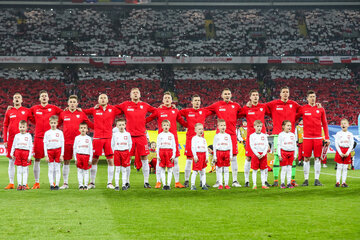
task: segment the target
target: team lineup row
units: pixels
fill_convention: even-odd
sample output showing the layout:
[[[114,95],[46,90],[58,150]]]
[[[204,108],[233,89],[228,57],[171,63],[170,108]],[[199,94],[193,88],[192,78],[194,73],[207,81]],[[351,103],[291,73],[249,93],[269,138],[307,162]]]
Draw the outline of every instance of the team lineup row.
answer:
[[[282,87],[280,91],[280,99],[263,104],[259,102],[259,94],[257,90],[250,90],[250,102],[244,108],[231,100],[231,92],[228,88],[223,90],[221,96],[223,100],[201,109],[201,97],[195,94],[192,99],[192,108],[180,110],[173,107],[171,95],[168,91],[164,93],[162,106],[155,108],[141,101],[139,88],[130,89],[130,100],[114,106],[108,104],[108,98],[106,94],[99,94],[98,105],[90,109],[78,109],[78,101],[76,96],[70,96],[68,102],[69,107],[63,111],[58,107],[48,104],[49,98],[47,91],[40,91],[40,104],[29,109],[22,107],[22,98],[20,93],[14,94],[13,99],[14,106],[9,108],[5,114],[4,127],[4,139],[8,150],[9,166],[9,178],[10,182],[6,189],[14,188],[15,164],[20,166],[15,153],[16,145],[11,156],[15,137],[19,132],[20,120],[35,122],[35,132],[33,150],[35,160],[34,167],[35,182],[33,189],[40,188],[39,180],[40,170],[40,159],[46,156],[49,163],[49,168],[56,176],[55,189],[59,189],[60,173],[60,165],[57,161],[64,160],[63,172],[64,184],[60,189],[68,188],[69,165],[73,155],[77,163],[79,176],[86,180],[90,174],[90,184],[84,183],[87,188],[95,188],[95,181],[99,156],[104,152],[108,163],[108,181],[107,188],[113,189],[114,163],[119,166],[119,159],[126,159],[135,155],[139,156],[142,162],[145,188],[150,188],[148,159],[149,151],[145,124],[157,118],[159,133],[167,133],[162,124],[169,124],[168,134],[172,134],[175,144],[175,149],[171,150],[169,143],[165,143],[163,148],[159,146],[158,161],[157,182],[155,187],[160,189],[162,181],[166,190],[173,173],[175,180],[175,188],[181,188],[189,186],[190,171],[193,164],[193,174],[200,173],[202,180],[203,187],[207,188],[203,170],[195,166],[200,166],[204,159],[203,154],[196,158],[192,146],[193,137],[202,137],[197,133],[202,131],[207,116],[214,114],[220,119],[218,123],[219,135],[226,134],[227,141],[231,142],[231,148],[217,151],[217,155],[213,155],[217,161],[217,181],[215,185],[222,189],[222,171],[225,178],[225,187],[230,188],[227,182],[229,167],[231,162],[233,182],[231,186],[238,187],[242,186],[237,182],[237,148],[236,123],[238,118],[246,117],[248,123],[246,147],[245,176],[245,186],[249,186],[249,177],[250,167],[254,170],[261,169],[263,189],[271,185],[267,183],[267,170],[263,168],[261,164],[266,156],[265,149],[259,146],[267,146],[263,141],[268,138],[262,134],[266,132],[263,122],[266,114],[273,119],[274,149],[274,186],[279,186],[278,181],[280,164],[282,168],[281,181],[281,187],[284,187],[284,173],[293,171],[291,166],[294,162],[294,153],[296,149],[288,148],[295,140],[293,135],[295,123],[298,118],[303,117],[304,186],[308,185],[310,162],[310,158],[313,152],[315,159],[315,186],[322,186],[319,180],[321,165],[320,158],[323,142],[321,134],[323,128],[325,135],[325,145],[330,144],[325,111],[316,101],[316,95],[314,91],[309,91],[307,95],[308,105],[302,106],[289,99],[289,87]],[[116,115],[125,114],[127,139],[131,139],[127,156],[123,150],[116,150],[116,144],[110,142],[113,137],[112,128]],[[178,159],[179,155],[177,132],[177,121],[187,128],[185,154],[187,158],[185,169],[185,185],[180,184]],[[347,135],[342,136],[337,145],[341,151],[336,151],[340,158],[338,163],[345,165],[352,147],[345,119],[343,130]],[[94,129],[93,141],[86,139],[91,146],[91,153],[87,154],[74,151],[80,146],[85,146],[85,144],[76,145],[76,139],[81,136],[86,137],[79,129],[83,125]],[[64,147],[59,149],[55,139],[48,140],[46,133],[49,129],[57,132],[55,124],[63,127]],[[122,170],[123,184],[123,189],[128,189],[130,169],[126,160],[122,167],[116,166],[115,182],[118,182],[118,175]],[[18,171],[26,176],[28,171],[26,163],[22,163]],[[292,178],[287,187],[297,186],[293,173]],[[86,164],[91,163],[91,167],[87,165],[82,166],[84,156],[90,160]],[[168,181],[165,186],[165,167],[168,167]],[[58,116],[56,120],[52,119],[55,127],[51,126],[51,119],[54,115]],[[173,152],[165,154],[162,149],[169,149]],[[93,124],[85,115],[93,116]],[[45,139],[50,141],[50,145],[46,147]],[[222,134],[221,129],[221,124],[225,126]],[[219,146],[226,146],[220,140]],[[345,168],[342,173],[346,177]],[[120,147],[124,144],[119,141]],[[146,117],[149,112],[151,116]],[[286,136],[284,141],[282,135]],[[21,183],[20,188],[25,184]],[[284,129],[285,134],[281,134]]]

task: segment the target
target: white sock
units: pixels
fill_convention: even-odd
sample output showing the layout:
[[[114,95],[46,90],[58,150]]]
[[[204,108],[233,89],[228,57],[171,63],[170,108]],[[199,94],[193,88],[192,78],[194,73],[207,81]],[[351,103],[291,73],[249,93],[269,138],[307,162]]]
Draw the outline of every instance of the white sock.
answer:
[[[22,185],[23,168],[22,166],[17,166],[17,183],[18,185]]]
[[[157,160],[156,167],[156,180],[157,182],[161,182],[161,172],[159,164],[160,162],[161,161]]]
[[[122,167],[120,166],[116,166],[115,169],[115,186],[118,187],[119,185],[120,173],[122,169]],[[122,177],[124,177],[124,174],[122,174]],[[125,171],[126,173],[126,170]]]
[[[310,163],[310,161],[306,162],[305,160],[303,163],[304,179],[307,180],[309,179]]]
[[[342,165],[344,164],[339,164],[338,162],[337,166],[336,175],[336,183],[340,183],[341,175],[342,169],[343,171],[343,167]]]
[[[342,183],[346,183],[347,174],[348,170],[348,165],[346,164],[341,164],[343,165],[342,178]]]
[[[173,166],[172,168],[168,168],[167,184],[169,187],[171,185],[173,170]]]
[[[252,175],[253,182],[253,186],[256,186],[257,175],[257,171],[259,170],[253,170]]]
[[[90,182],[94,184],[95,184],[96,175],[97,171],[97,165],[92,165],[91,169],[90,170]]]
[[[265,178],[267,182],[268,179],[268,168],[266,168],[265,171]]]
[[[221,186],[222,185],[223,185],[222,171],[222,167],[216,167],[216,174],[217,180]]]
[[[185,181],[189,181],[190,176],[191,172],[192,160],[187,159],[186,162],[184,173],[185,177]]]
[[[261,179],[262,186],[265,186],[265,169],[261,170],[260,169]]]
[[[232,157],[231,161],[231,165],[232,171],[233,182],[238,181],[237,179],[238,171],[237,156],[233,156],[235,157]],[[227,185],[226,183],[225,185]]]
[[[200,172],[200,179],[202,183],[202,187],[205,186],[206,186],[206,168],[203,168]]]
[[[55,173],[56,174],[55,183],[56,186],[59,186],[61,177],[61,171],[60,167],[61,169],[61,164],[59,163],[54,163]]]
[[[287,168],[287,184],[291,184],[292,172],[292,165],[288,165]]]
[[[83,174],[82,172],[84,179],[84,186],[87,186],[89,181],[89,170],[83,170]]]
[[[48,165],[48,174],[49,182],[50,186],[54,184],[54,162],[49,162]]]
[[[287,172],[287,166],[282,166],[281,169],[281,184],[285,184],[285,176]]]
[[[149,181],[149,166],[147,158],[146,160],[141,160],[142,164],[142,170],[144,178],[144,183],[148,183]]]
[[[122,179],[122,186],[126,186],[125,185],[127,182],[128,177],[127,172],[127,168],[131,169],[130,168],[130,166],[128,167],[121,167]]]
[[[9,177],[9,182],[10,184],[14,184],[15,168],[15,164],[14,166],[15,161],[13,159],[9,159],[8,173]]]
[[[224,173],[224,182],[225,186],[228,185],[229,185],[229,167],[223,167]]]
[[[251,165],[251,161],[249,161],[245,160],[244,169],[245,183],[248,182],[249,182],[249,178]]]
[[[130,179],[131,167],[129,166],[127,167],[126,168],[126,182],[129,183],[130,183]]]
[[[165,176],[165,168],[159,167],[161,177],[161,181],[164,186],[166,185]]]
[[[79,168],[77,170],[77,174],[79,185],[80,186],[84,186],[83,183],[83,170]]]
[[[37,183],[39,183],[40,173],[40,161],[35,161],[34,165],[33,170],[35,181]]]
[[[180,174],[179,166],[178,161],[179,163],[179,159],[177,156],[174,160],[173,174],[174,174],[175,183],[179,182],[179,172]]]
[[[22,167],[22,174],[23,178],[22,181],[24,182],[22,182],[25,187],[27,185],[28,175],[28,167]]]
[[[112,166],[108,165],[108,184],[112,184],[114,173],[114,166]]]
[[[319,179],[321,167],[321,161],[319,159],[315,159],[314,167],[315,173],[315,179]]]
[[[196,177],[198,173],[198,171],[193,171],[191,177],[191,186],[195,185]]]
[[[65,165],[64,163],[63,168],[63,174],[64,184],[68,184],[68,180],[70,168],[70,165]]]

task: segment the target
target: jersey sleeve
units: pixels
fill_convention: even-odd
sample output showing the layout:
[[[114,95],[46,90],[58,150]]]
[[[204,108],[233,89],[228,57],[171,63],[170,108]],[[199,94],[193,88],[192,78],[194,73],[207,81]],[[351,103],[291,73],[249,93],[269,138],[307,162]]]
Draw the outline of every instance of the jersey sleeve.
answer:
[[[45,157],[49,156],[48,155],[47,150],[47,141],[48,135],[47,137],[48,133],[49,132],[45,132],[43,141],[44,151]]]
[[[354,141],[354,137],[352,133],[351,132],[350,145],[350,146],[346,154],[351,154],[352,149],[353,151]]]
[[[147,109],[148,112],[153,113],[158,109],[146,103]]]
[[[158,134],[157,138],[157,142],[156,140],[157,145],[156,152],[157,158],[160,159],[159,152],[160,138]]]
[[[278,147],[277,152],[278,156],[281,156],[281,152],[283,139],[283,135],[281,132],[278,136],[278,144],[276,145],[278,145],[277,149]]]
[[[129,147],[129,151],[131,151],[132,147],[132,139],[130,133],[128,133],[128,141]]]
[[[339,133],[336,133],[335,138],[335,146],[336,150],[340,155],[342,153],[339,145]]]
[[[194,158],[198,158],[196,153],[196,149],[195,138],[194,136],[191,140],[191,150],[194,157]]]
[[[216,134],[213,141],[213,158],[217,159],[215,158],[217,158],[216,155],[217,157],[216,153],[217,149],[216,150],[217,146],[217,139]]]
[[[64,156],[64,135],[62,131],[60,132],[61,134],[61,141],[60,139],[61,143],[61,156]]]
[[[89,162],[92,161],[93,155],[93,147],[92,140],[89,136],[90,141],[88,142],[90,142],[89,146],[90,154],[89,158]]]
[[[33,143],[31,134],[29,134],[29,138],[28,139],[29,143],[28,143],[30,147],[29,152],[28,160],[31,160],[32,155],[33,151]]]
[[[265,134],[265,149],[263,153],[264,157],[267,153],[269,148],[268,138]]]
[[[54,106],[53,106],[55,109],[55,114],[58,115],[59,115],[63,112],[62,109],[58,108],[60,107]]]
[[[253,136],[254,135],[250,135],[250,147],[253,153],[257,156],[259,155],[258,151],[255,149],[254,145],[253,141],[254,143]]]
[[[328,125],[326,117],[326,114],[324,108],[322,108],[322,114],[321,118],[323,129],[324,129],[325,137],[326,140],[329,140],[329,134]]]
[[[74,141],[73,150],[73,152],[74,160],[77,161],[76,154],[76,152],[78,139],[77,136]]]
[[[92,129],[94,129],[94,123],[90,121],[86,114],[84,112],[82,113],[83,117],[83,120],[86,124],[87,122],[88,127]]]
[[[17,145],[18,139],[17,135],[15,135],[12,146],[10,154],[12,156],[14,156],[15,146]]]
[[[175,137],[172,133],[172,141],[171,139],[172,143],[172,158],[174,159],[176,156],[176,148],[177,150],[176,145]]]
[[[112,150],[114,151],[115,144],[115,140],[116,134],[112,134],[111,145]]]
[[[206,110],[210,112],[209,115],[209,116],[217,113],[216,112],[217,103],[214,103],[209,106],[205,107]]]
[[[87,115],[92,115],[94,111],[94,108],[89,108],[91,109],[82,109],[83,112]]]
[[[246,117],[246,109],[247,111],[246,107],[244,107],[238,112],[237,116],[238,120],[239,118],[243,118]]]
[[[7,142],[8,132],[8,128],[10,120],[9,113],[10,112],[6,111],[4,120],[3,125],[3,136],[4,142]]]
[[[156,111],[152,112],[152,114],[148,117],[146,119],[146,123],[148,123],[156,119],[158,115],[157,112],[158,111]]]
[[[59,128],[63,123],[63,119],[64,119],[63,113],[62,112],[59,116],[58,123],[57,127]]]
[[[234,153],[232,143],[231,137],[228,133],[228,142],[230,147],[231,145],[230,150],[230,159],[232,159],[233,155],[233,151]]]
[[[182,126],[187,128],[188,127],[187,123],[182,116],[181,117],[180,110],[177,115],[177,122],[179,122]]]

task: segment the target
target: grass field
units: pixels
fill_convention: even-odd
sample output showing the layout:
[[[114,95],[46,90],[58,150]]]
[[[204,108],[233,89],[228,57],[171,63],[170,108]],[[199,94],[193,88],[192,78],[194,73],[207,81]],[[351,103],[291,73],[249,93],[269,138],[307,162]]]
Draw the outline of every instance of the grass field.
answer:
[[[154,189],[144,189],[142,172],[133,171],[131,177],[131,190],[117,192],[105,188],[107,173],[106,164],[99,165],[96,189],[88,191],[77,191],[76,167],[72,165],[70,172],[70,189],[62,191],[50,191],[48,187],[47,166],[44,161],[41,166],[41,189],[25,191],[3,190],[8,182],[7,169],[8,163],[6,158],[0,157],[0,239],[195,239],[360,239],[360,176],[358,171],[349,171],[348,189],[334,187],[335,181],[334,164],[322,170],[321,180],[325,187],[300,187],[293,189],[271,189],[267,190],[246,188],[223,190],[216,189],[192,191],[188,189],[173,189],[169,191]],[[215,174],[207,174],[208,184],[215,184]],[[297,174],[299,183],[303,182],[303,173],[299,167]],[[152,174],[149,181],[154,187],[156,175]],[[32,166],[28,183],[33,184]],[[244,180],[243,174],[239,172],[239,179],[242,184]],[[312,167],[310,177],[312,184],[314,175]],[[272,173],[269,173],[269,182],[272,182]]]

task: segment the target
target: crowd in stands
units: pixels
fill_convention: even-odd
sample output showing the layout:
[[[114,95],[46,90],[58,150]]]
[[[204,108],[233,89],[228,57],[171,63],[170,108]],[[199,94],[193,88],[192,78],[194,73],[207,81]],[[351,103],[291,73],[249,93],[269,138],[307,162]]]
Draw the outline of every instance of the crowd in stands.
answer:
[[[12,55],[21,56],[38,55],[47,56],[70,55],[87,55],[94,54],[102,56],[116,56],[120,55],[137,56],[175,56],[179,54],[195,56],[292,55],[359,55],[360,43],[360,38],[357,31],[360,20],[360,13],[358,9],[306,9],[300,10],[278,9],[203,9],[169,8],[165,9],[149,8],[121,8],[101,9],[73,8],[69,9],[31,8],[20,9],[10,8],[3,8],[0,14],[0,55]],[[205,19],[211,20],[215,30],[211,35],[206,33]],[[301,33],[299,26],[301,20],[305,27]]]

